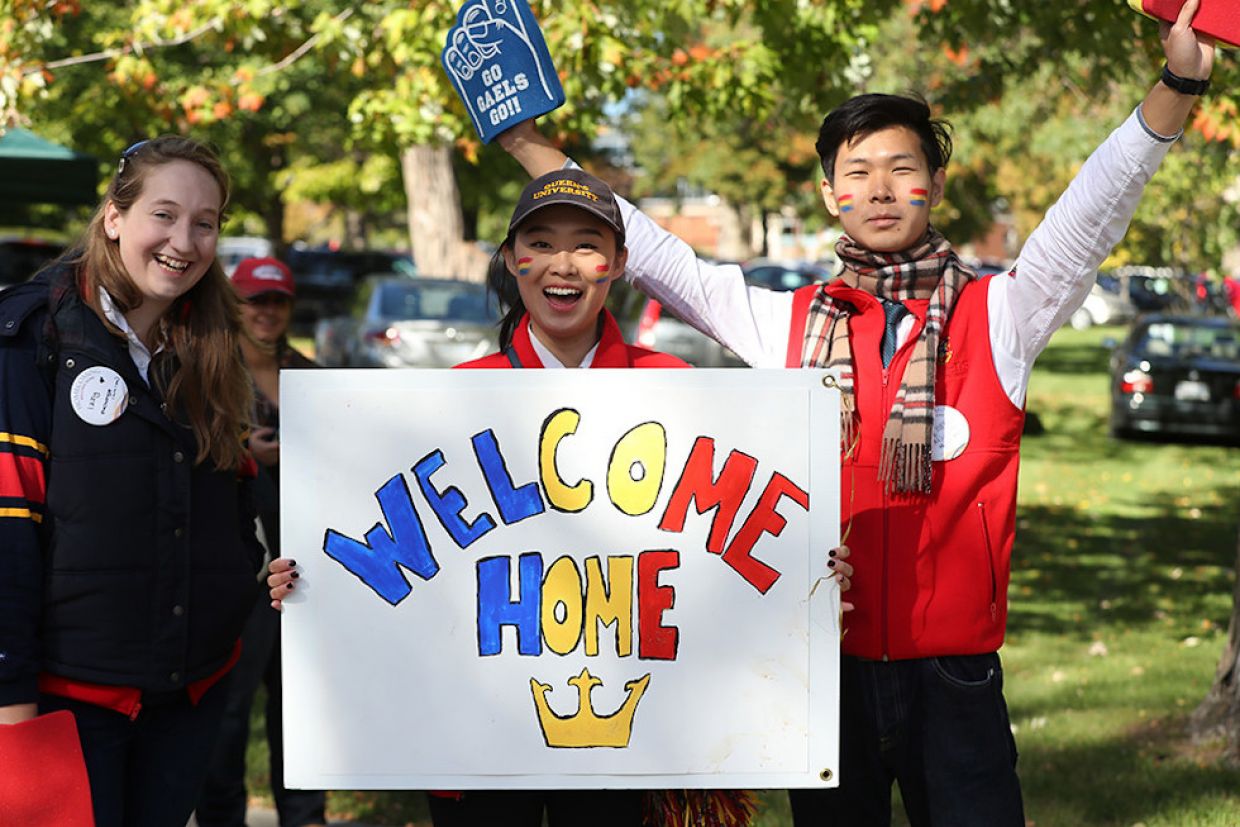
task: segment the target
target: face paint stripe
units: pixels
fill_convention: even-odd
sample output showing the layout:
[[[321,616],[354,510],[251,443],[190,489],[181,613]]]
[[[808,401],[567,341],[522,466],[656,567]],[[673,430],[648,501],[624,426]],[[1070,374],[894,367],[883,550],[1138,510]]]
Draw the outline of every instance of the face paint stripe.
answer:
[[[927,203],[927,199],[928,191],[924,189],[912,189],[910,192],[910,201],[913,206],[925,206]]]
[[[518,269],[518,276],[525,276],[529,274],[531,269],[531,265],[534,260],[530,257],[524,257],[517,260]]]
[[[838,205],[841,212],[850,212],[853,208],[854,195],[850,194],[845,194],[840,196],[837,200]]]

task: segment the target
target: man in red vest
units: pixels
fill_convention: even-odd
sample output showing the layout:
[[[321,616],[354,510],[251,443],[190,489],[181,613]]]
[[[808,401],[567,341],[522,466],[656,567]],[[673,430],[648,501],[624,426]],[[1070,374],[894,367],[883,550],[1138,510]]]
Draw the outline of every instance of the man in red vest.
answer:
[[[930,210],[942,200],[951,145],[947,124],[933,120],[924,101],[888,95],[861,95],[826,115],[817,144],[825,176],[821,186],[825,205],[846,231],[835,249],[844,269],[838,278],[786,294],[746,286],[739,267],[702,262],[689,246],[622,201],[628,234],[628,277],[685,321],[728,347],[754,367],[825,367],[836,371],[843,392],[841,514],[855,572],[841,657],[841,787],[834,789],[791,792],[796,825],[889,825],[892,781],[897,781],[912,825],[1024,827],[1023,807],[997,649],[1004,643],[1023,405],[1032,363],[1057,328],[1084,302],[1101,263],[1124,235],[1141,195],[1205,88],[1213,65],[1214,42],[1190,28],[1200,0],[1188,0],[1174,26],[1164,25],[1162,35],[1167,64],[1162,77],[1135,112],[1098,148],[1028,240],[1011,272],[982,279],[961,263],[948,241],[930,225]],[[501,135],[499,141],[534,177],[571,163],[527,122]]]

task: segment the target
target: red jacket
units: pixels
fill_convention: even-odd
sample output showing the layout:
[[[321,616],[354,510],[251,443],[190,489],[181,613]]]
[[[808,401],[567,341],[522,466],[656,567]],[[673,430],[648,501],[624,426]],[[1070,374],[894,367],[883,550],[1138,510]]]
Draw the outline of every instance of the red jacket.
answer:
[[[993,652],[1002,645],[1005,632],[1010,559],[1014,535],[1019,445],[1025,413],[1011,402],[997,377],[991,348],[987,303],[988,278],[969,283],[962,291],[943,334],[936,380],[936,437],[946,420],[946,447],[956,458],[933,461],[933,492],[928,497],[891,494],[878,477],[882,431],[917,336],[923,327],[928,300],[904,302],[916,318],[913,330],[886,370],[881,365],[880,342],[886,319],[874,296],[835,281],[827,287],[829,294],[856,307],[849,320],[860,428],[857,451],[841,465],[841,536],[850,549],[855,572],[848,597],[857,607],[845,619],[844,653],[870,659],[898,659]],[[817,284],[795,294],[787,366],[799,366],[808,308]],[[939,406],[949,406],[963,416],[942,415]]]
[[[604,308],[603,313],[603,330],[591,364],[591,368],[680,368],[691,367],[686,362],[674,356],[626,344],[614,317]],[[510,350],[519,364],[514,365],[506,352],[497,353],[457,365],[456,368],[509,368],[518,366],[526,368],[544,368],[530,340],[530,316],[526,312],[515,330]]]

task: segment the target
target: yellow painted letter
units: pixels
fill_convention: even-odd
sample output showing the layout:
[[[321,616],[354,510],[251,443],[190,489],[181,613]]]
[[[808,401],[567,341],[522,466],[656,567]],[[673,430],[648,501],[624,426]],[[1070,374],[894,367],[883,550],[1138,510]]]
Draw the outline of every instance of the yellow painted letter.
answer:
[[[607,479],[608,493],[611,500],[620,511],[631,516],[643,515],[652,510],[657,500],[664,475],[667,449],[665,429],[659,422],[648,422],[634,427],[615,444],[609,465]]]
[[[616,623],[616,652],[619,657],[628,657],[632,651],[633,556],[608,556],[608,573],[606,585],[603,580],[600,559],[595,556],[585,559],[586,583],[584,641],[584,651],[587,656],[597,656],[599,652],[599,624],[606,626]]]
[[[545,642],[550,650],[561,655],[570,654],[577,646],[581,637],[583,610],[582,583],[575,561],[569,557],[561,557],[552,564],[543,580],[541,615],[541,623]],[[557,617],[557,610],[560,605],[564,605],[563,618]]]
[[[556,510],[570,513],[582,511],[592,501],[593,487],[589,480],[581,480],[575,485],[569,486],[559,475],[556,463],[556,454],[560,441],[566,436],[575,433],[581,417],[577,411],[565,408],[556,411],[544,423],[540,439],[539,455],[540,461],[540,477],[550,505]]]

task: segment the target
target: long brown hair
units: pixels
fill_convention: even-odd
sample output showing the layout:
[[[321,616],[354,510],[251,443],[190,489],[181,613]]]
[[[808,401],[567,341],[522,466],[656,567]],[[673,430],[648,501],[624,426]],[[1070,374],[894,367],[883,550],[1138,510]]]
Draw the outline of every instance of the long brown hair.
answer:
[[[176,366],[166,381],[158,370],[152,372],[152,381],[159,381],[170,412],[187,422],[193,431],[198,445],[197,464],[209,459],[221,470],[237,469],[246,457],[243,435],[249,423],[253,402],[252,388],[239,351],[240,320],[238,298],[217,260],[213,260],[207,272],[192,288],[173,302],[161,321],[167,347],[176,355]],[[216,181],[222,194],[219,219],[222,224],[230,190],[229,179],[213,150],[189,137],[160,136],[126,150],[101,202],[69,262],[75,266],[83,299],[107,323],[99,303],[99,288],[106,290],[121,314],[141,306],[144,297],[123,264],[118,245],[108,238],[104,226],[105,207],[110,203],[125,214],[142,194],[147,176],[161,165],[180,160],[199,165]]]

